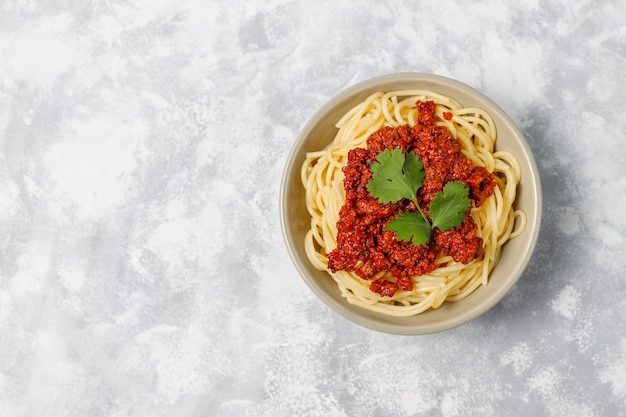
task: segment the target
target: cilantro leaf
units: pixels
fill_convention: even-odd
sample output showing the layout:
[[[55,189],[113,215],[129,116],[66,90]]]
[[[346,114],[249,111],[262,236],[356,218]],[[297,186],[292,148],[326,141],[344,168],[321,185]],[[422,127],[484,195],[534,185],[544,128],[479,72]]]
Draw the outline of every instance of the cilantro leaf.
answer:
[[[386,149],[378,154],[375,161],[370,165],[372,176],[366,186],[370,194],[382,204],[395,203],[403,199],[409,199],[415,203],[418,212],[409,212],[401,213],[395,218],[388,222],[384,229],[395,232],[398,239],[404,241],[410,241],[417,246],[429,242],[435,227],[443,231],[457,227],[463,222],[465,215],[471,204],[469,197],[469,190],[462,181],[449,182],[435,196],[430,204],[429,210],[430,220],[424,213],[417,201],[417,191],[422,187],[425,176],[423,163],[414,152],[403,153],[399,147],[392,150]]]
[[[373,174],[366,187],[372,196],[378,199],[381,204],[394,203],[404,198],[412,200],[417,204],[416,197],[417,190],[421,187],[425,176],[423,164],[414,152],[403,153],[401,149],[396,148],[391,151],[387,149],[378,154],[375,162],[370,165]]]
[[[438,192],[430,203],[429,214],[432,220],[432,228],[437,227],[442,231],[446,231],[458,226],[463,222],[466,211],[470,208],[469,190],[462,181],[447,182],[441,191]]]
[[[418,246],[429,242],[431,234],[431,226],[420,214],[413,212],[405,212],[400,214],[385,225],[384,230],[395,231],[398,239],[404,241],[412,241],[414,245]]]

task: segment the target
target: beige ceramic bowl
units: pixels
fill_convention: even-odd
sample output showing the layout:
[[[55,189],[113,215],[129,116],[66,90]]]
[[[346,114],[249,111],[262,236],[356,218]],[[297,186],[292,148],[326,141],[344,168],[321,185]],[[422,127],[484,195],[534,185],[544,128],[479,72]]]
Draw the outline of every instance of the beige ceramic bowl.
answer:
[[[412,335],[433,333],[450,329],[468,322],[488,311],[505,296],[521,276],[530,259],[538,237],[541,220],[542,200],[540,180],[536,164],[530,148],[523,135],[501,108],[484,95],[462,83],[443,77],[430,74],[412,73],[399,73],[377,77],[360,83],[338,94],[316,112],[298,136],[288,157],[282,180],[280,199],[280,216],[284,239],[296,268],[310,289],[331,309],[345,318],[364,327],[388,333]],[[490,275],[489,284],[479,288],[472,294],[461,301],[445,303],[440,307],[412,317],[392,317],[366,310],[350,304],[342,297],[336,284],[327,272],[315,269],[307,260],[303,241],[311,222],[305,206],[304,189],[300,180],[300,169],[307,152],[320,150],[332,141],[336,133],[335,124],[343,114],[374,92],[406,89],[426,89],[452,97],[466,107],[480,107],[489,112],[497,125],[496,150],[507,150],[516,156],[521,165],[522,175],[515,207],[524,211],[528,219],[527,226],[522,235],[506,243],[500,260]]]

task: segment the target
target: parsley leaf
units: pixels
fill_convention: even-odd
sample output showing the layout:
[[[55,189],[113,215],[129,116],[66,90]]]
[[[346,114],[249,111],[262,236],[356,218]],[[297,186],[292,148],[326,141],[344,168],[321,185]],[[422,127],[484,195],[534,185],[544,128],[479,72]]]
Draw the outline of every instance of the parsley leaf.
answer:
[[[425,176],[423,163],[414,152],[403,153],[400,148],[380,152],[370,166],[372,177],[368,182],[366,186],[370,194],[382,204],[395,203],[403,199],[408,199],[414,202],[418,212],[407,212],[401,213],[384,226],[384,230],[394,231],[398,239],[404,241],[411,241],[414,245],[418,246],[429,242],[435,226],[443,232],[459,226],[465,218],[465,212],[470,208],[469,190],[462,181],[457,181],[446,183],[442,190],[437,193],[430,203],[429,212],[431,221],[425,214],[417,201],[417,191],[422,187]]]
[[[381,152],[377,155],[376,162],[371,163],[370,168],[373,174],[366,186],[371,195],[379,200],[380,203],[394,203],[404,198],[409,199],[417,204],[416,195],[417,191],[422,185],[425,175],[422,163],[414,152],[403,153],[401,149],[396,148],[391,151],[387,149]]]
[[[429,242],[431,234],[431,226],[420,214],[413,212],[405,212],[400,214],[385,225],[384,230],[388,230],[396,232],[396,235],[399,240],[408,241],[412,241],[414,245],[418,246]]]
[[[447,182],[441,191],[438,192],[430,203],[429,214],[432,220],[432,228],[437,227],[442,231],[446,231],[458,226],[463,222],[466,212],[470,206],[469,190],[462,181]]]

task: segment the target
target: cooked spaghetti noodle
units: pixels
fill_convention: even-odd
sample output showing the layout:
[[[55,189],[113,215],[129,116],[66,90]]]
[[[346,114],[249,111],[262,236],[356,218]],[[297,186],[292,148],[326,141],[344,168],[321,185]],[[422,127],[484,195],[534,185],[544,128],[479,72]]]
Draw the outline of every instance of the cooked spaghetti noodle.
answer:
[[[496,127],[489,114],[479,108],[465,108],[451,98],[430,91],[408,90],[373,94],[345,114],[337,123],[338,131],[333,141],[323,150],[308,153],[301,169],[302,182],[306,190],[306,205],[311,217],[311,228],[305,239],[306,253],[311,263],[319,270],[328,271],[349,303],[371,310],[394,316],[412,316],[439,306],[445,301],[456,301],[465,298],[480,286],[488,283],[489,274],[499,259],[502,247],[506,241],[517,236],[524,230],[526,219],[524,212],[515,210],[513,206],[520,177],[520,164],[510,152],[495,151]],[[329,270],[327,254],[337,247],[337,225],[341,208],[345,201],[342,169],[346,164],[349,151],[358,147],[365,148],[368,137],[383,127],[414,126],[418,119],[416,101],[432,101],[436,104],[435,111],[436,124],[447,128],[460,145],[463,154],[477,166],[482,166],[494,175],[496,183],[493,194],[478,207],[472,207],[470,214],[477,226],[484,245],[484,255],[466,264],[454,261],[451,256],[439,254],[435,260],[437,267],[431,272],[411,277],[412,291],[396,291],[392,296],[382,296],[370,290],[371,281],[363,279],[353,272],[342,270],[333,273]]]

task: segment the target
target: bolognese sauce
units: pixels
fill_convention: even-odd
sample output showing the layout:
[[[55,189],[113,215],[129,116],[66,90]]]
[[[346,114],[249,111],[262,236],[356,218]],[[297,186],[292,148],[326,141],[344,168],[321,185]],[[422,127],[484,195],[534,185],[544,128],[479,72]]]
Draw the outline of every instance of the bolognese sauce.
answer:
[[[452,257],[456,261],[466,264],[483,255],[483,240],[477,234],[477,227],[468,210],[460,226],[444,232],[434,228],[432,242],[417,246],[410,242],[399,240],[393,231],[384,230],[384,226],[401,212],[417,212],[415,203],[407,199],[389,204],[382,204],[368,192],[366,185],[372,177],[370,166],[380,152],[400,148],[404,153],[414,152],[423,163],[425,178],[415,197],[423,212],[427,215],[430,202],[446,183],[457,180],[461,181],[469,188],[469,196],[475,207],[479,207],[493,192],[496,183],[493,174],[483,167],[476,166],[462,152],[459,144],[446,128],[435,123],[435,103],[431,101],[417,101],[418,119],[414,126],[383,127],[369,136],[366,148],[354,148],[348,154],[348,161],[343,170],[344,176],[345,202],[340,211],[337,226],[337,247],[327,254],[329,269],[333,272],[341,270],[352,271],[362,278],[371,281],[370,290],[383,296],[391,296],[398,290],[412,291],[412,277],[425,274],[436,269],[436,259],[439,254]],[[447,120],[451,115],[444,115]]]

